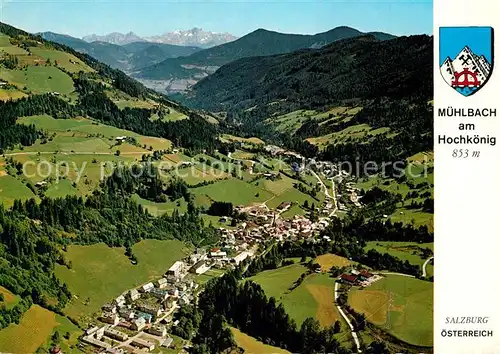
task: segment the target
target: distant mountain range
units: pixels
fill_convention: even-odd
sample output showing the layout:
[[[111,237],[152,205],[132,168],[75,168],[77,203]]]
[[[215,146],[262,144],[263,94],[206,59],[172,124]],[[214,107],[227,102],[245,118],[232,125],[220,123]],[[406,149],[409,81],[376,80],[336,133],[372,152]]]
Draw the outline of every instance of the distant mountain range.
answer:
[[[45,39],[66,45],[82,53],[88,54],[96,59],[105,63],[114,68],[122,70],[128,73],[138,69],[158,63],[168,58],[173,58],[181,56],[187,56],[203,49],[189,46],[181,46],[159,43],[155,43],[140,41],[133,42],[123,45],[119,45],[101,41],[91,42],[90,43],[80,39],[66,35],[49,32],[37,33]]]
[[[101,36],[94,34],[83,37],[82,39],[88,43],[97,41],[120,45],[136,42],[149,42],[165,44],[169,44],[183,46],[192,46],[204,48],[208,48],[229,42],[238,38],[228,33],[220,33],[207,31],[203,31],[203,29],[195,27],[189,30],[179,30],[155,36],[147,37],[141,37],[132,32],[124,34],[116,32]]]
[[[183,93],[203,78],[215,72],[219,67],[239,59],[247,57],[265,56],[288,53],[303,49],[320,48],[339,40],[366,35],[370,35],[376,40],[388,40],[396,37],[390,34],[379,32],[364,33],[353,28],[342,26],[325,32],[313,35],[287,34],[261,29],[252,32],[238,39],[229,34],[216,34],[212,32],[205,32],[198,28],[187,31],[178,31],[159,36],[147,38],[140,38],[132,32],[125,34],[115,33],[105,36],[88,36],[83,40],[68,36],[48,32],[40,33],[44,38],[67,45],[78,51],[86,53],[115,68],[123,70],[149,87],[164,93]],[[197,43],[204,46],[209,46],[221,42],[225,43],[205,49],[184,45],[188,43]],[[170,41],[181,45],[166,44],[161,41]],[[87,42],[94,39],[99,41]]]
[[[133,75],[147,85],[150,80],[163,80],[171,84],[176,81],[195,82],[212,73],[221,66],[241,58],[247,57],[264,56],[287,53],[302,49],[313,48],[319,48],[339,40],[367,34],[353,28],[342,26],[329,31],[312,35],[286,34],[263,29],[259,29],[231,42],[197,52],[187,57],[172,58],[140,70]],[[387,40],[396,37],[386,33],[376,32],[369,32],[376,40]]]

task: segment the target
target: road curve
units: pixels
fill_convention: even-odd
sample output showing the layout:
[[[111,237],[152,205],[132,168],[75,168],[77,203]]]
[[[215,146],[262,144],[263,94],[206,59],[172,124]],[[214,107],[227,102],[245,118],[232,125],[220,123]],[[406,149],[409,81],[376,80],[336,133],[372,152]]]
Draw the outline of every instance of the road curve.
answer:
[[[429,257],[431,258],[428,258],[425,262],[422,267],[422,276],[425,277],[427,276],[426,269],[427,264],[432,260],[433,260],[434,257]]]

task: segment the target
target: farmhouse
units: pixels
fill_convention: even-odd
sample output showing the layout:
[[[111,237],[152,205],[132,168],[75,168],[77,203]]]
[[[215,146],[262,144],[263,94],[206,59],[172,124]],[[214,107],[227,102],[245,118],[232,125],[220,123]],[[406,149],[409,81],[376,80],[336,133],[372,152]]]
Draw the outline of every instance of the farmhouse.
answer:
[[[115,138],[116,141],[122,143],[120,142],[124,142],[126,140],[127,136],[119,136]]]
[[[373,274],[370,273],[366,270],[362,270],[358,275],[359,280],[364,281],[369,279],[373,277]]]
[[[346,274],[342,274],[339,279],[342,282],[348,284],[356,284],[357,282],[357,276],[355,275]]]
[[[149,350],[150,351],[154,350],[155,346],[156,345],[152,342],[140,338],[136,338],[132,340],[131,344],[134,346],[141,348],[145,348]]]
[[[210,268],[204,260],[197,262],[190,270],[190,272],[197,274],[202,274],[209,270]]]

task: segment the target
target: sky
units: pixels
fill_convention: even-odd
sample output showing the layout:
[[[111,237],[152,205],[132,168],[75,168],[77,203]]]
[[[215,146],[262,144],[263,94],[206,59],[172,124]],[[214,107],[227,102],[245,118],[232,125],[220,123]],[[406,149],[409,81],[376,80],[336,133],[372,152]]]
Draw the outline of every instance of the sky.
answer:
[[[395,35],[432,34],[432,0],[389,0],[385,1],[363,0],[254,0],[250,1],[234,0],[219,1],[207,0],[202,1],[172,0],[0,0],[0,21],[4,22],[30,32],[52,31],[78,37],[95,33],[100,35],[112,32],[133,32],[140,36],[156,35],[176,30],[185,30],[197,27],[216,32],[228,32],[237,36],[242,36],[258,28],[262,28],[287,33],[312,34],[329,30],[337,26],[349,26],[365,32],[372,31],[388,32]]]
[[[463,28],[457,27],[442,27],[440,30],[440,64],[441,66],[448,56],[453,60],[466,45],[477,55],[484,55],[486,59],[489,63],[492,63],[493,47],[493,29],[490,27],[467,27]]]

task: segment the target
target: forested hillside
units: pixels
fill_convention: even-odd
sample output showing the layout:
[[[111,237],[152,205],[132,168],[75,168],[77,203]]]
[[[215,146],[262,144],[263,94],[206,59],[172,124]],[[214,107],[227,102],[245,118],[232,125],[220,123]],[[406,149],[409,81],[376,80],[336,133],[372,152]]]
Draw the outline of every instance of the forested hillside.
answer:
[[[357,38],[340,41],[320,49],[309,49],[288,54],[242,59],[221,67],[217,72],[196,84],[186,101],[194,107],[220,111],[236,112],[256,106],[246,113],[240,114],[244,120],[262,118],[275,113],[281,113],[300,108],[321,108],[344,100],[365,99],[380,97],[430,97],[432,93],[432,38],[427,36],[402,37],[386,41],[378,41],[372,36]]]
[[[16,124],[16,119],[22,116],[48,114],[60,118],[70,118],[80,116],[87,116],[107,124],[139,133],[170,139],[178,145],[199,149],[204,148],[213,149],[216,143],[216,127],[199,114],[183,107],[146,88],[120,71],[113,69],[85,54],[80,53],[63,45],[51,42],[4,24],[0,24],[0,30],[5,47],[8,51],[0,55],[0,63],[4,68],[0,74],[0,78],[4,84],[1,90],[8,98],[17,95],[18,100],[0,100],[0,111],[4,118],[0,123],[0,149],[11,147],[16,144],[30,145],[43,134],[33,127]],[[187,115],[189,119],[174,121],[155,120],[149,119],[154,115],[162,115],[171,109]],[[119,108],[117,100],[112,100],[114,96],[127,97],[143,103],[147,108],[136,105]]]
[[[40,156],[40,151],[57,156],[57,144],[51,144],[56,134],[36,127],[36,124],[23,124],[19,121],[29,116],[36,123],[43,118],[56,121],[57,127],[84,121],[97,130],[86,134],[87,146],[92,146],[92,137],[103,136],[104,130],[120,128],[145,136],[146,141],[162,141],[164,147],[170,147],[170,142],[194,150],[212,150],[222,143],[217,140],[218,128],[198,113],[177,104],[146,88],[123,73],[66,46],[48,41],[0,22],[0,125],[1,183],[17,182],[8,188],[3,184],[0,189],[3,194],[22,195],[19,190],[26,189],[31,198],[15,199],[9,209],[0,202],[0,286],[19,296],[20,301],[11,308],[0,307],[0,329],[19,321],[24,312],[34,303],[61,314],[72,297],[69,288],[54,275],[56,264],[71,268],[65,257],[65,251],[70,244],[88,245],[103,242],[110,246],[124,246],[132,259],[131,246],[143,239],[175,239],[200,245],[214,242],[217,238],[215,229],[206,227],[185,184],[176,180],[166,184],[158,179],[158,171],[152,168],[153,175],[143,179],[132,177],[128,169],[101,181],[99,186],[85,195],[69,195],[62,198],[50,198],[44,194],[44,188],[38,188],[22,174],[22,165],[15,157]],[[181,201],[187,205],[185,212],[176,211],[162,217],[153,216],[136,202],[138,196],[146,201]],[[58,135],[76,146],[83,141],[81,137],[62,129]],[[38,151],[12,153],[13,149],[22,151],[37,143]],[[168,119],[173,111],[184,119],[174,120]],[[90,150],[88,159],[96,158]],[[141,146],[139,155],[147,150]],[[105,154],[119,155],[111,150]],[[109,137],[115,143],[115,134]],[[130,138],[137,145],[137,140]]]

